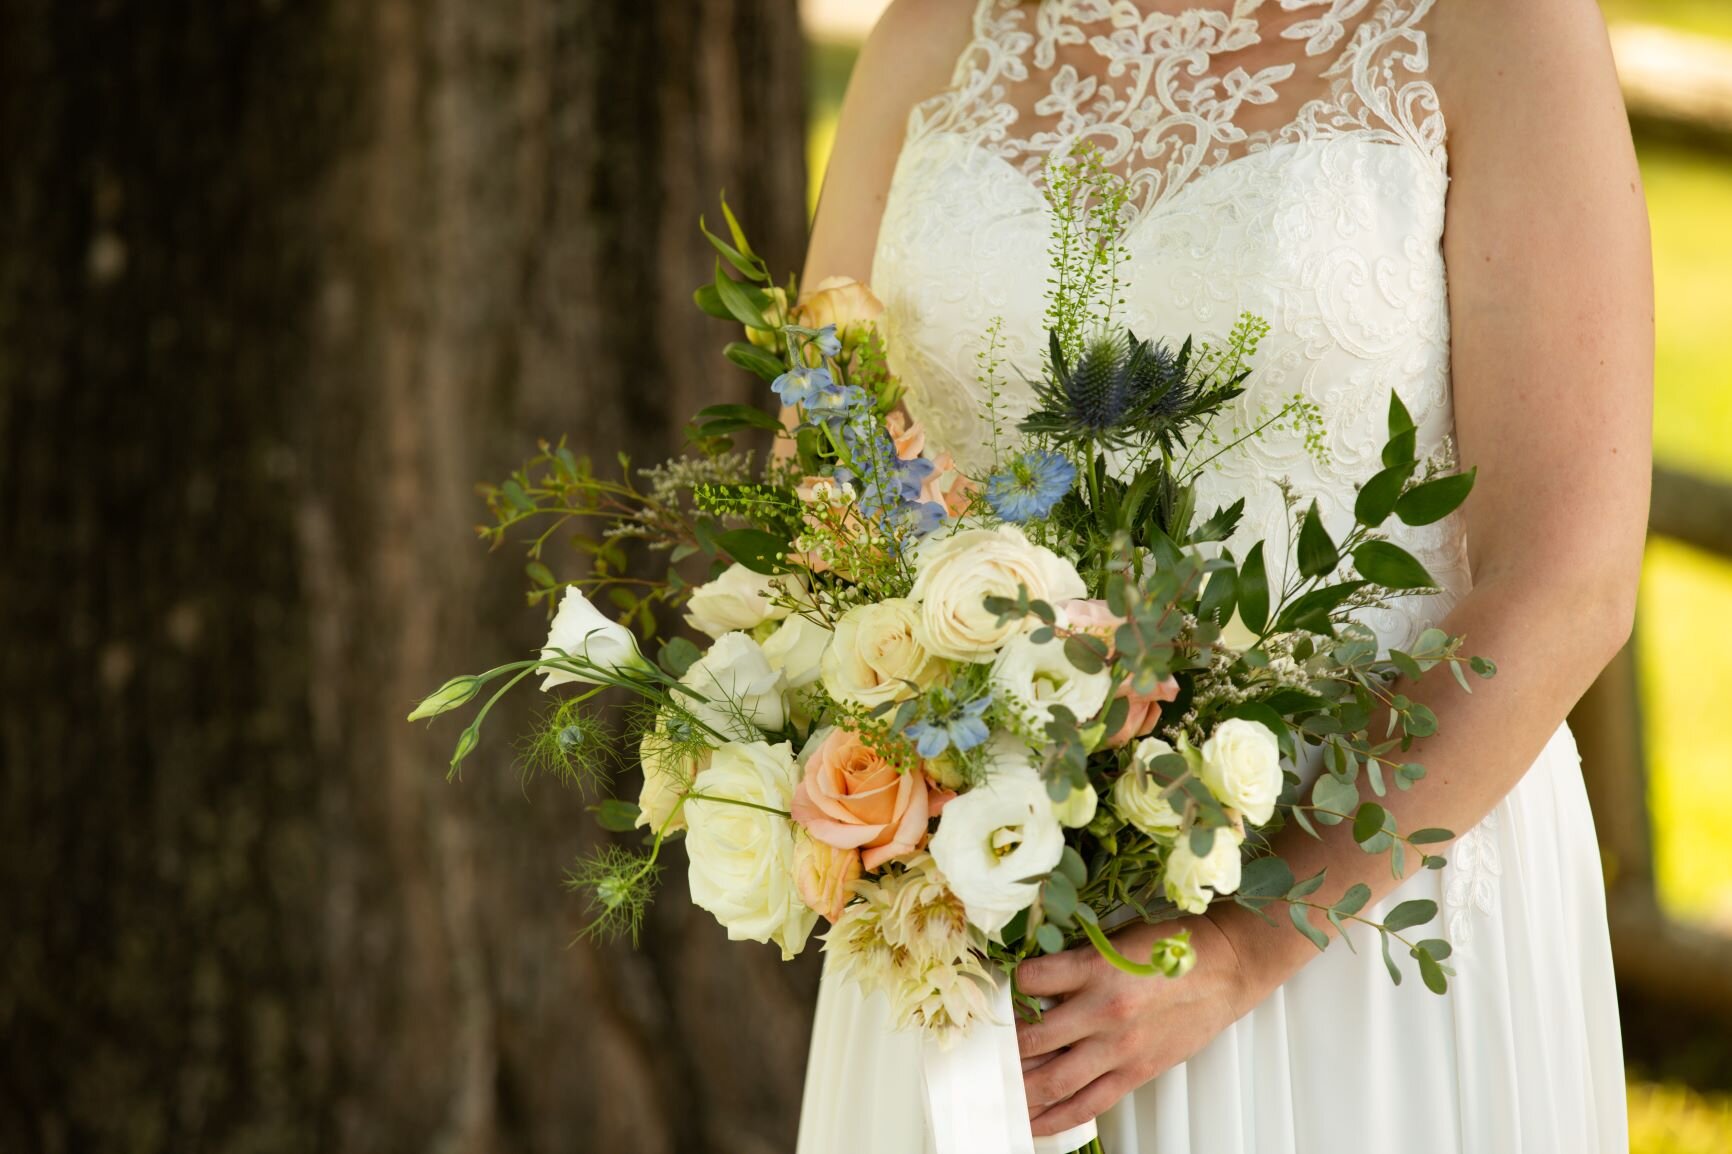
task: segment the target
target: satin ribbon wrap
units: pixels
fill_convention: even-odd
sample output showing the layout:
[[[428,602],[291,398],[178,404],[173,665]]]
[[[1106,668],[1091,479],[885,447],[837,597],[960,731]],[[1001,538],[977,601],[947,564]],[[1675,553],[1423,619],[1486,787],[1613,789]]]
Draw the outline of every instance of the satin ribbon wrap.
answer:
[[[1072,1154],[1091,1143],[1099,1132],[1093,1120],[1060,1134],[1036,1138],[1031,1134],[1008,977],[998,975],[992,1019],[977,1022],[946,1050],[929,1037],[921,1040],[921,1056],[929,1122],[937,1154]]]

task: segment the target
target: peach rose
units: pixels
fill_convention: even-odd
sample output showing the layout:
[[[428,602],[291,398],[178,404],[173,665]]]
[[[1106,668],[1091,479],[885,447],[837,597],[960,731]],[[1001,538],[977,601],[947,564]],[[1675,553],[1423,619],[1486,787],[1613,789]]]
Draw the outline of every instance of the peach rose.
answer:
[[[864,869],[872,870],[893,859],[919,850],[926,840],[928,822],[954,794],[931,785],[922,770],[902,773],[864,743],[857,732],[837,727],[812,742],[806,753],[802,779],[793,792],[791,814],[816,840],[840,849],[860,849]]]
[[[833,276],[820,281],[794,311],[795,322],[813,329],[835,324],[838,338],[848,345],[856,341],[884,311],[884,306],[866,286],[851,278]]]
[[[1105,740],[1106,747],[1117,748],[1152,731],[1160,717],[1162,704],[1176,699],[1180,687],[1174,678],[1168,677],[1149,694],[1136,694],[1128,683],[1121,686],[1114,697],[1128,699],[1130,706],[1125,724]],[[1078,599],[1062,602],[1058,607],[1064,627],[1072,631],[1097,637],[1112,650],[1117,629],[1125,623],[1125,618],[1112,612],[1105,601],[1097,599]]]
[[[863,869],[861,855],[857,849],[840,849],[820,841],[803,832],[797,839],[794,860],[795,883],[802,901],[811,909],[833,923],[840,918],[852,895],[852,884],[862,876]]]
[[[899,408],[890,412],[886,418],[886,429],[893,442],[898,459],[907,460],[919,457],[925,445],[924,429],[903,410]]]

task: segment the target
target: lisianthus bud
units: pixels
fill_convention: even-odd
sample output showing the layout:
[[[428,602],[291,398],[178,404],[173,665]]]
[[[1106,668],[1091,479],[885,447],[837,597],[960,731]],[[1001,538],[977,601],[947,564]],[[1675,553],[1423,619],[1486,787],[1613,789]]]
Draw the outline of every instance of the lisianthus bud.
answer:
[[[465,675],[450,680],[433,693],[421,701],[408,717],[409,722],[434,717],[464,704],[475,696],[483,682],[477,677]]]
[[[1190,931],[1184,931],[1155,943],[1150,963],[1168,978],[1181,978],[1192,969],[1196,961],[1196,953],[1190,942]]]

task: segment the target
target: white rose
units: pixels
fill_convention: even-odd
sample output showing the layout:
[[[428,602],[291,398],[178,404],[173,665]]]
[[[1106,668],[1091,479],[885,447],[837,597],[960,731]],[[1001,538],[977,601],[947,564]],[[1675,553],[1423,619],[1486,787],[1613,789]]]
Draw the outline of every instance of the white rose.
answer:
[[[790,744],[728,743],[718,748],[703,775],[703,789],[686,805],[689,888],[693,902],[711,913],[726,928],[730,939],[774,942],[787,960],[800,952],[818,916],[802,902],[795,883],[795,824],[786,816],[798,776]],[[708,799],[712,797],[753,804],[749,806]]]
[[[685,621],[697,629],[717,639],[727,632],[752,630],[764,622],[785,617],[791,612],[787,606],[772,604],[769,597],[782,592],[775,578],[757,573],[736,562],[714,580],[695,588],[688,599]]]
[[[602,614],[577,587],[566,588],[552,623],[542,657],[558,660],[562,655],[611,673],[621,673],[648,666],[631,631]],[[545,691],[563,683],[600,684],[599,679],[582,672],[550,667],[545,672],[541,687]]]
[[[930,684],[940,670],[940,664],[927,650],[919,638],[919,610],[914,601],[891,599],[849,609],[838,622],[833,641],[821,660],[825,689],[837,700],[870,708],[909,695],[909,682],[921,687]]]
[[[1163,788],[1148,772],[1147,768],[1155,758],[1176,752],[1169,743],[1157,737],[1149,737],[1140,742],[1133,753],[1134,766],[1113,784],[1113,807],[1119,816],[1149,835],[1163,841],[1171,841],[1178,833],[1182,824],[1182,816],[1164,794]]]
[[[1216,799],[1237,811],[1251,824],[1260,825],[1270,820],[1283,785],[1278,741],[1273,733],[1261,723],[1233,717],[1218,724],[1201,748],[1202,764],[1200,776]]]
[[[1043,736],[1055,706],[1066,706],[1080,724],[1088,722],[1099,712],[1113,690],[1113,678],[1106,666],[1087,674],[1073,665],[1065,654],[1064,645],[1055,638],[1038,644],[1026,633],[1009,639],[993,665],[992,680],[994,689],[1032,736]]]
[[[814,684],[820,676],[821,662],[833,635],[830,630],[802,615],[794,614],[785,619],[761,646],[768,663],[781,674],[783,688],[802,689]]]
[[[1239,887],[1241,875],[1240,837],[1230,828],[1216,829],[1211,851],[1200,858],[1191,850],[1189,837],[1180,839],[1170,853],[1166,864],[1165,887],[1167,898],[1191,915],[1205,913],[1212,895],[1229,895]]]
[[[1068,828],[1080,828],[1088,825],[1094,818],[1098,809],[1099,797],[1093,786],[1075,787],[1069,796],[1063,802],[1055,804],[1055,813],[1062,825]]]
[[[670,832],[685,829],[684,811],[675,817],[675,808],[690,788],[696,776],[709,762],[710,750],[699,743],[703,738],[693,734],[682,735],[670,731],[673,726],[690,726],[690,721],[664,711],[640,743],[639,756],[644,779],[638,803],[639,813],[636,824],[654,831],[666,829]]]
[[[751,741],[761,736],[756,730],[780,731],[787,723],[786,704],[781,692],[781,674],[772,667],[761,646],[744,632],[724,633],[700,659],[692,665],[680,682],[701,695],[678,694],[675,701],[711,730],[714,738]]]
[[[986,782],[947,803],[928,849],[951,890],[963,901],[970,922],[985,933],[996,936],[1016,914],[1030,906],[1039,896],[1039,880],[1058,864],[1064,848],[1064,833],[1044,785],[1030,763],[1027,749],[1017,740],[1000,734],[990,746]]]
[[[1228,622],[1221,628],[1220,643],[1230,649],[1241,652],[1253,648],[1259,638],[1245,625],[1236,608]]]
[[[1086,597],[1087,588],[1073,565],[1046,548],[1030,543],[1021,530],[1009,525],[991,529],[968,529],[924,543],[916,555],[916,578],[910,597],[921,604],[922,637],[928,650],[940,657],[973,661],[991,656],[1011,637],[1029,629],[1030,621],[1013,619],[1000,625],[998,615],[984,607],[986,597],[1017,598],[1020,587],[1030,599],[1053,603]]]

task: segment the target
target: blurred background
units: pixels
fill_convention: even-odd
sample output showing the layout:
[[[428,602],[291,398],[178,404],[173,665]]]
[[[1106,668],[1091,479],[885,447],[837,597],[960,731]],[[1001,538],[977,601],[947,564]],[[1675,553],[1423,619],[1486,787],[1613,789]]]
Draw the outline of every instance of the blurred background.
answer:
[[[561,869],[595,836],[581,797],[519,774],[503,739],[481,750],[455,785],[442,772],[455,731],[403,725],[408,706],[447,677],[531,650],[543,625],[523,604],[523,557],[478,546],[476,481],[502,479],[545,435],[649,464],[679,449],[684,417],[703,403],[764,398],[716,354],[726,334],[689,304],[712,260],[694,225],[724,188],[773,268],[797,268],[848,71],[880,0],[714,0],[634,6],[567,0],[252,0],[214,5],[175,0],[0,0],[0,1148],[0,1152],[610,1151],[781,1154],[791,1150],[817,957],[784,966],[770,950],[736,945],[685,900],[677,868],[638,949],[573,944],[582,913],[560,888]],[[1595,804],[1614,919],[1636,1154],[1719,1154],[1732,1138],[1732,450],[1732,7],[1723,0],[1605,0],[1648,182],[1658,276],[1659,373],[1653,534],[1636,640],[1574,715]]]

